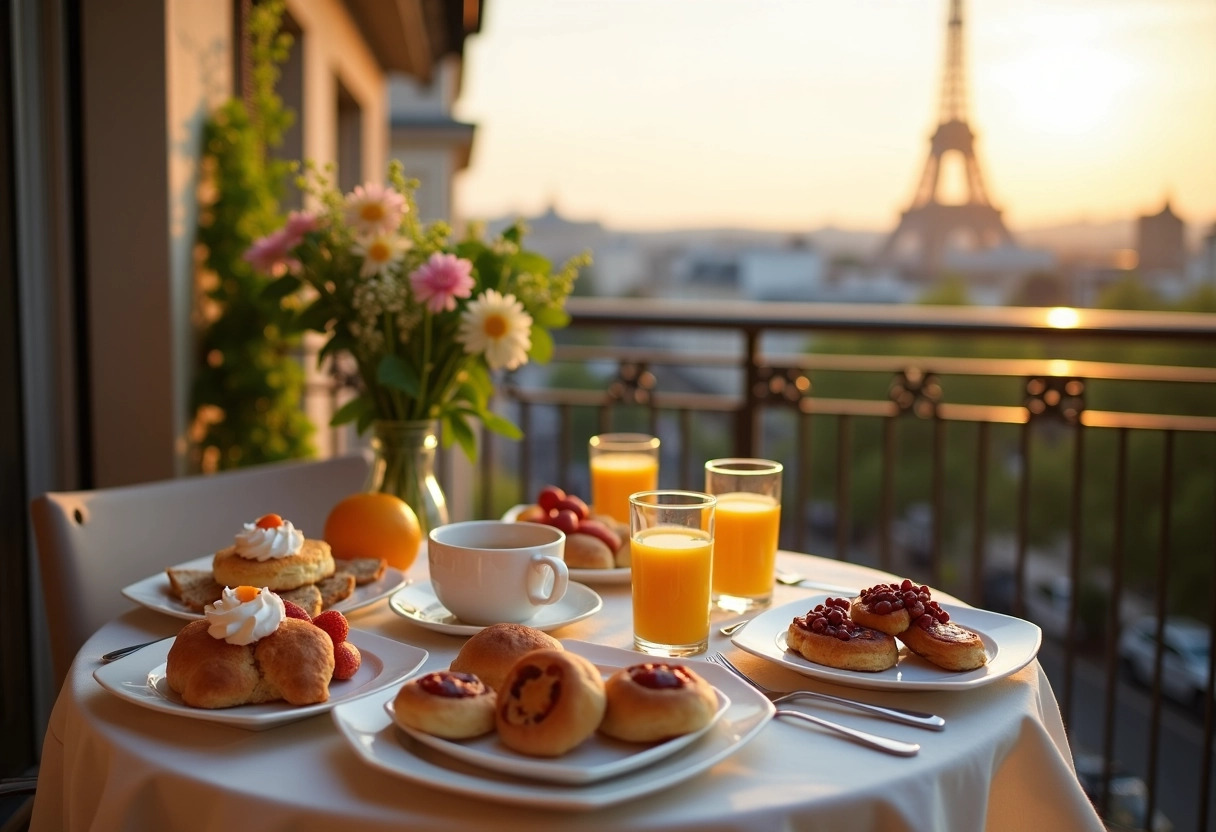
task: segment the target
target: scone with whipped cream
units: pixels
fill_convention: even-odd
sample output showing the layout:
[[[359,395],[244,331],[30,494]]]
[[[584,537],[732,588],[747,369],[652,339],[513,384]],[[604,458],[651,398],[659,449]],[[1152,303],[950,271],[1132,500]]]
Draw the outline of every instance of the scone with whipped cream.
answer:
[[[308,705],[327,701],[335,664],[333,640],[325,631],[310,622],[287,617],[283,601],[269,589],[243,585],[234,589],[226,587],[220,600],[205,609],[205,619],[192,621],[180,630],[167,656],[166,681],[188,706],[213,709],[280,700],[293,705]]]
[[[268,588],[275,591],[290,590],[328,578],[335,573],[335,563],[329,544],[322,540],[306,539],[303,533],[277,514],[268,514],[251,523],[246,523],[235,537],[234,544],[216,553],[213,560],[213,577],[218,584],[229,587],[246,585]]]

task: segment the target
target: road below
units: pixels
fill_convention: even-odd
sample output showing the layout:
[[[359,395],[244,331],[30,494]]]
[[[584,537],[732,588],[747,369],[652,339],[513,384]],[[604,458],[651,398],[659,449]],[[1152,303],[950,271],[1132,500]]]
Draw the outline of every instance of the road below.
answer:
[[[1207,828],[1200,831],[1198,824],[1201,791],[1200,778],[1204,738],[1202,715],[1165,700],[1161,709],[1160,745],[1157,756],[1157,790],[1155,805],[1173,824],[1175,832],[1216,832],[1216,824],[1210,815]],[[1151,692],[1122,678],[1117,683],[1114,758],[1119,768],[1141,777],[1147,782],[1152,711]],[[1071,712],[1063,716],[1074,752],[1102,753],[1106,679],[1101,663],[1080,657],[1074,664]],[[1045,640],[1039,659],[1059,699],[1063,689],[1064,667],[1062,647]],[[1216,794],[1215,781],[1206,785],[1209,793]],[[1216,809],[1210,806],[1209,815]]]

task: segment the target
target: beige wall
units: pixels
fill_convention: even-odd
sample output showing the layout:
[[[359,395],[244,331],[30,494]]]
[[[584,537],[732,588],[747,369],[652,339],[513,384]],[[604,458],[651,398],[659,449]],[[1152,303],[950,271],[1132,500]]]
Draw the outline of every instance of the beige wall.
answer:
[[[303,30],[304,101],[302,107],[303,151],[305,158],[323,164],[337,161],[337,133],[336,112],[338,96],[337,81],[356,99],[362,112],[362,171],[360,179],[383,178],[387,158],[388,122],[384,74],[343,5],[335,0],[287,0],[287,10]]]
[[[225,0],[129,0],[123,3],[81,4],[87,247],[90,387],[96,486],[109,486],[172,477],[186,472],[185,434],[190,421],[189,400],[194,365],[193,284],[199,143],[206,116],[232,92],[232,3]],[[383,176],[387,159],[388,123],[384,75],[343,5],[335,0],[288,0],[288,10],[302,29],[304,99],[302,107],[303,155],[323,163],[336,159],[338,80],[359,105],[361,116],[362,179]]]

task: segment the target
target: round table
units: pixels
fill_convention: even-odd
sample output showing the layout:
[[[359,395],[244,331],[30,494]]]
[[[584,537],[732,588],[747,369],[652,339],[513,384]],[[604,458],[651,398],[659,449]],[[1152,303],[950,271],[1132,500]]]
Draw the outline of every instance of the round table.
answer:
[[[325,713],[260,732],[142,709],[105,691],[93,677],[100,654],[124,645],[174,633],[184,622],[138,606],[104,626],[82,647],[54,706],[45,740],[31,829],[46,832],[91,829],[333,832],[343,829],[376,830],[567,829],[574,821],[584,830],[944,830],[1104,829],[1076,779],[1057,702],[1037,661],[993,684],[963,691],[880,691],[837,686],[799,674],[737,649],[715,626],[731,619],[717,612],[711,644],[766,686],[783,690],[810,688],[876,703],[934,712],[948,719],[945,731],[931,732],[800,699],[793,707],[858,728],[922,745],[917,757],[901,758],[872,751],[812,726],[780,719],[767,723],[754,739],[706,771],[662,791],[577,815],[544,807],[510,805],[423,786],[366,765],[338,731],[331,714]],[[421,628],[380,602],[349,615],[351,626],[428,650],[422,670],[447,668],[464,638]],[[554,631],[554,636],[622,648],[632,645],[629,586],[595,585],[604,602],[598,614]],[[863,587],[893,577],[866,567],[782,551],[778,565],[830,584]],[[811,587],[776,587],[775,605],[822,592]],[[414,582],[426,580],[425,556],[408,571]]]

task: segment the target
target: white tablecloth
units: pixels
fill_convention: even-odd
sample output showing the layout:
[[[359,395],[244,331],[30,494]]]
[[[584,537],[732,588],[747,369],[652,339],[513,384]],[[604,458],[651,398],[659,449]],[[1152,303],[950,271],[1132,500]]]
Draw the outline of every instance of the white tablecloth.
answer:
[[[770,688],[809,687],[875,702],[939,713],[949,721],[945,732],[930,732],[800,700],[794,707],[866,730],[922,744],[920,755],[905,759],[879,753],[804,724],[775,719],[750,743],[708,771],[662,792],[581,815],[494,803],[425,787],[366,766],[340,736],[329,713],[261,732],[153,712],[117,698],[100,687],[92,675],[102,652],[176,631],[184,622],[137,607],[101,629],[83,647],[56,702],[46,735],[32,824],[34,832],[142,830],[340,832],[347,829],[372,830],[568,829],[574,822],[582,830],[855,830],[969,832],[980,830],[1099,830],[1103,828],[1076,780],[1057,702],[1037,661],[1010,677],[982,688],[955,692],[891,692],[841,688],[813,680],[740,651],[714,631],[710,650],[721,649]],[[464,639],[423,629],[395,614],[382,602],[350,616],[352,626],[425,648],[430,654],[423,670],[446,668]],[[555,631],[553,635],[621,647],[632,645],[629,586],[600,586],[605,606],[597,615]],[[833,584],[864,586],[891,577],[863,567],[783,552],[780,564]],[[815,589],[778,587],[777,605],[813,594]],[[427,577],[421,559],[408,573],[416,581]]]

